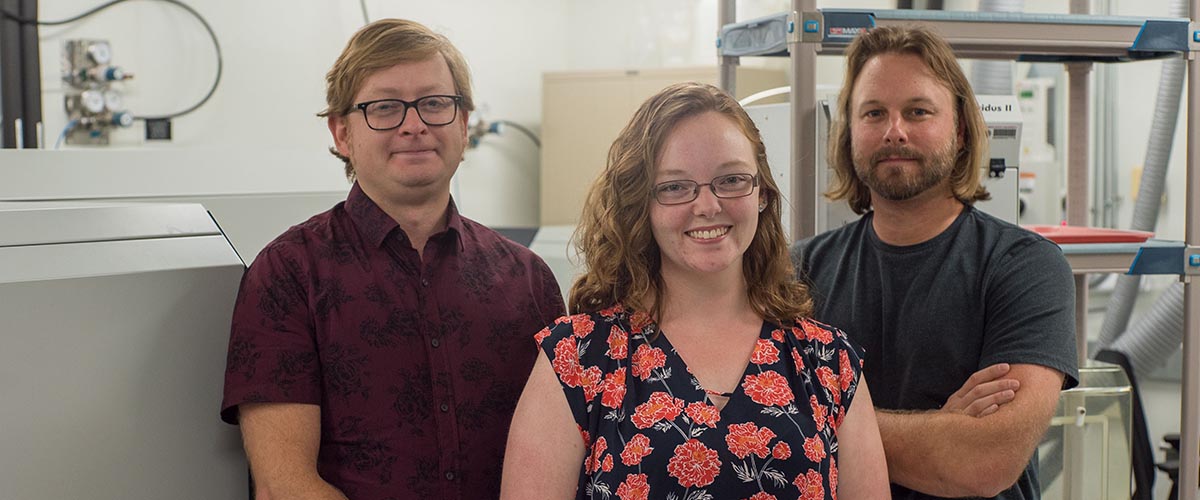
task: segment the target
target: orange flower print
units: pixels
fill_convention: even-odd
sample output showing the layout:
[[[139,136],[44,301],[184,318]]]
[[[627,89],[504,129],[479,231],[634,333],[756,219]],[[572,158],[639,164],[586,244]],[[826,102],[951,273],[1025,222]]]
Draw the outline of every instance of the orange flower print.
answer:
[[[731,452],[740,459],[744,459],[752,453],[763,459],[772,453],[769,448],[769,441],[777,435],[767,427],[758,428],[752,421],[741,424],[731,424],[726,435],[726,442]]]
[[[798,500],[824,500],[825,497],[821,474],[810,468],[806,473],[797,475],[793,483],[800,491],[801,495]]]
[[[601,393],[602,387],[602,381],[603,375],[601,371],[598,367],[593,366],[581,371],[579,378],[579,385],[584,389],[584,394],[585,402],[589,402],[593,400],[597,394]]]
[[[836,457],[830,457],[830,469],[828,474],[830,489],[834,500],[837,500],[838,471],[836,461]]]
[[[705,425],[711,428],[715,428],[715,424],[720,420],[719,410],[715,406],[706,404],[701,402],[693,402],[688,405],[685,410],[686,414],[694,422],[699,425]]]
[[[826,426],[826,414],[827,410],[825,406],[819,403],[815,395],[810,395],[810,404],[812,411],[813,419],[816,425],[817,431],[823,431]]]
[[[785,333],[780,329],[776,329],[771,332],[771,338],[777,342],[784,342],[785,337]]]
[[[583,440],[585,447],[590,447],[591,443],[591,439],[589,433],[577,424]]]
[[[628,474],[626,480],[619,485],[616,493],[620,500],[648,500],[649,487],[647,483],[647,476],[644,474]]]
[[[703,487],[712,483],[719,471],[721,463],[718,459],[718,452],[707,447],[697,439],[689,439],[688,441],[676,447],[673,456],[668,463],[667,469],[670,476],[677,478],[680,485],[686,488],[694,487]]]
[[[779,351],[769,339],[758,339],[754,350],[751,357],[751,362],[760,365],[767,365],[779,362]]]
[[[752,496],[745,500],[776,500],[776,496],[763,492],[759,492]]]
[[[551,334],[551,331],[549,327],[546,327],[539,331],[534,337],[535,343],[539,345],[543,342],[543,340]]]
[[[766,406],[784,406],[793,401],[794,396],[784,377],[778,373],[771,370],[760,375],[747,375],[744,379],[742,387],[755,403]]]
[[[617,304],[613,306],[599,311],[599,315],[606,317],[611,318],[624,311],[622,304]]]
[[[632,374],[644,380],[648,378],[654,369],[660,368],[665,365],[666,357],[663,351],[658,348],[653,348],[646,344],[643,344],[638,346],[633,355],[632,364]]]
[[[644,435],[640,433],[634,435],[626,444],[624,449],[620,455],[623,464],[627,466],[636,466],[640,464],[642,460],[652,452],[654,448],[650,446],[650,440]]]
[[[606,437],[600,436],[595,442],[589,454],[585,459],[584,464],[585,473],[590,475],[600,469],[602,461],[602,457],[607,449]]]
[[[626,333],[617,326],[612,326],[608,340],[609,349],[607,354],[612,359],[617,360],[626,358],[628,355],[628,338]]]
[[[804,330],[808,340],[815,340],[823,344],[827,345],[833,342],[833,335],[830,330],[814,325],[806,324]]]
[[[634,313],[630,318],[631,333],[635,334],[639,334],[643,332],[646,326],[647,326],[652,322],[648,313],[638,311]]]
[[[804,340],[808,337],[806,331],[805,333],[806,323],[802,322],[793,327],[792,327],[791,331],[796,338],[800,340]]]
[[[551,364],[553,368],[563,382],[569,387],[580,387],[580,372],[583,370],[579,363],[579,357],[577,344],[573,337],[566,337],[558,342],[554,349],[554,359]]]
[[[610,455],[605,455],[601,466],[601,470],[605,472],[611,472],[613,468],[614,464],[611,453]]]
[[[776,444],[772,450],[772,456],[777,460],[784,460],[788,459],[791,455],[791,451],[790,446],[785,442],[781,441]]]
[[[805,455],[810,461],[818,463],[826,457],[824,442],[818,435],[813,437],[806,437],[803,447],[805,452]]]
[[[797,372],[804,370],[805,364],[803,359],[800,354],[799,350],[793,347],[791,351],[794,363],[795,363]]]
[[[829,367],[823,366],[817,368],[816,373],[821,385],[831,393],[834,404],[840,404],[841,397],[840,382],[837,377]]]
[[[583,338],[591,334],[596,323],[586,314],[580,314],[572,317],[572,322],[573,332],[576,337]]]
[[[664,392],[654,392],[648,401],[637,406],[631,420],[640,429],[649,428],[660,420],[672,421],[683,411],[684,405],[683,401]]]
[[[853,368],[850,363],[847,351],[843,349],[839,351],[839,365],[840,371],[839,375],[841,391],[846,392],[854,381],[855,376]]]
[[[605,376],[602,386],[603,392],[603,396],[601,402],[603,406],[614,409],[620,407],[626,392],[626,387],[625,383],[626,377],[626,368],[622,367]]]

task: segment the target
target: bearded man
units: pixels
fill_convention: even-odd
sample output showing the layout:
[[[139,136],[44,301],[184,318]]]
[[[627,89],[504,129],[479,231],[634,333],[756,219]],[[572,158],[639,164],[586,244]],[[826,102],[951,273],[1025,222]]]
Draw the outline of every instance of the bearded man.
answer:
[[[986,126],[973,93],[949,45],[934,32],[921,28],[879,27],[862,34],[848,48],[846,77],[838,102],[839,117],[830,132],[829,159],[836,176],[828,197],[847,201],[860,220],[796,244],[791,251],[800,278],[810,283],[817,319],[845,330],[852,340],[865,347],[864,374],[871,383],[894,499],[981,497],[1011,500],[1039,498],[1035,451],[1056,407],[1059,390],[1077,385],[1072,272],[1058,247],[1047,239],[974,209],[973,202],[990,197],[979,181],[987,150]]]

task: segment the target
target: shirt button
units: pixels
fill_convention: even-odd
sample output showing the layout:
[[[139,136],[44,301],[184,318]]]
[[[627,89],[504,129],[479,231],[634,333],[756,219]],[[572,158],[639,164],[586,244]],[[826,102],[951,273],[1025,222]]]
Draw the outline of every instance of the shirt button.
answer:
[[[423,278],[421,281],[421,285],[424,287],[429,287],[430,283],[429,283],[428,279]]]
[[[443,412],[448,412],[449,407],[447,406],[449,405],[444,403],[440,405],[440,410]]]
[[[455,479],[455,475],[453,471],[450,471],[446,472],[445,476],[447,480],[452,481]]]
[[[438,338],[433,338],[431,341],[431,343],[432,347],[436,348],[440,346],[440,342]]]

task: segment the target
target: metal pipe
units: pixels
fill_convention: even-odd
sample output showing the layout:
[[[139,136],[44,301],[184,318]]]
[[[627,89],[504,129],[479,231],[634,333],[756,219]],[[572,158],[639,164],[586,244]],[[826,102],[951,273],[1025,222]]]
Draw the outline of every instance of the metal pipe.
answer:
[[[1185,286],[1185,333],[1183,341],[1184,360],[1183,365],[1179,489],[1181,500],[1196,500],[1200,483],[1200,407],[1200,341],[1195,337],[1200,330],[1200,293],[1195,279],[1187,279]],[[1200,193],[1200,108],[1200,71],[1194,53],[1188,53],[1188,104],[1186,219],[1185,240],[1189,248],[1200,246],[1200,207],[1196,198]],[[1189,16],[1194,20],[1200,15],[1200,0],[1191,0]],[[1194,30],[1190,35],[1197,36]]]
[[[1069,225],[1088,226],[1088,198],[1089,136],[1090,115],[1089,108],[1089,79],[1093,64],[1086,62],[1066,63],[1068,78],[1067,174],[1067,220]],[[1074,500],[1082,500],[1085,452],[1081,429],[1068,425],[1064,430],[1064,497]],[[1075,275],[1076,303],[1076,329],[1077,357],[1079,367],[1086,363],[1087,349],[1078,346],[1086,346],[1088,287],[1087,274]],[[1070,0],[1070,14],[1089,14],[1090,4],[1089,0]]]
[[[1091,73],[1092,62],[1074,62],[1066,64],[1068,76],[1068,140],[1067,223],[1073,226],[1089,226],[1088,196],[1089,174],[1089,126],[1090,122],[1088,80]],[[1079,365],[1083,365],[1087,358],[1086,340],[1087,332],[1087,313],[1088,291],[1086,275],[1076,275],[1076,328],[1077,346],[1085,346],[1077,351]]]
[[[22,116],[21,97],[21,55],[19,49],[21,45],[20,26],[15,20],[0,15],[0,148],[12,148],[16,145],[15,120]],[[20,12],[18,0],[0,0],[0,6],[10,12]]]
[[[791,143],[792,175],[791,197],[794,202],[791,233],[794,239],[799,240],[814,236],[817,230],[817,219],[820,188],[817,184],[817,168],[825,167],[816,164],[816,79],[815,75],[816,61],[816,47],[800,42],[798,36],[788,43],[791,58],[793,83],[791,93],[792,112],[791,123],[792,139]],[[798,24],[802,23],[803,13],[816,11],[816,0],[792,0],[792,16]]]
[[[719,87],[730,95],[736,97],[736,70],[739,62],[739,58],[722,56],[718,46],[719,78]],[[718,31],[717,35],[719,39],[721,29],[727,25],[736,22],[736,0],[720,0],[718,14]]]
[[[25,125],[22,138],[17,142],[28,148],[36,148],[38,143],[37,136],[37,127],[42,121],[42,102],[40,48],[37,24],[25,24],[20,26],[21,51],[20,76],[22,83],[21,110],[19,110]],[[23,0],[19,12],[21,16],[30,19],[38,19],[38,0]]]

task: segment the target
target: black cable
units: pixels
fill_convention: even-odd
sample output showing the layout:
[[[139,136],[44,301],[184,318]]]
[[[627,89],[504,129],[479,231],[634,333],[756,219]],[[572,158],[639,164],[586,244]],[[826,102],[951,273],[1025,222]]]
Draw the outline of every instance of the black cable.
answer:
[[[185,115],[192,112],[208,102],[218,88],[223,72],[223,57],[217,36],[205,18],[188,5],[178,0],[155,0],[172,4],[185,10],[197,19],[203,26],[211,38],[216,52],[217,62],[216,76],[212,85],[206,95],[197,103],[181,111],[157,116],[135,116],[134,118],[139,120],[162,119],[170,119]],[[34,24],[44,26],[55,26],[71,23],[95,14],[108,8],[131,0],[111,0],[107,2],[75,16],[57,21],[43,21],[21,17],[0,7],[0,14],[21,24]]]
[[[525,127],[521,125],[511,121],[505,120],[499,120],[494,123],[497,123],[514,128],[522,132],[530,138],[539,149],[541,145],[540,140],[532,131]]]
[[[364,25],[369,24],[370,20],[368,14],[366,3],[366,0],[360,0],[361,11],[362,11]]]

